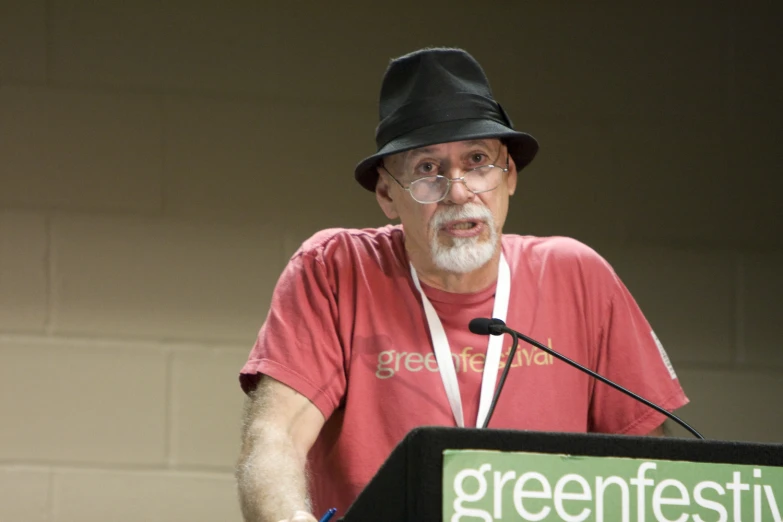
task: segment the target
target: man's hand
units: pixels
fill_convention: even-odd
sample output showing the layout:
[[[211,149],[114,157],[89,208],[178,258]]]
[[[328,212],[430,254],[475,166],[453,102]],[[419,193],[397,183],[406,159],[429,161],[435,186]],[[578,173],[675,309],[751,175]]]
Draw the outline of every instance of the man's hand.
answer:
[[[311,508],[307,492],[306,467],[307,454],[323,426],[325,420],[319,409],[305,397],[289,387],[264,375],[254,391],[250,394],[246,403],[242,435],[242,447],[236,474],[242,511],[246,522],[277,522],[284,519],[293,522],[318,522],[309,512]]]
[[[319,522],[312,514],[305,511],[297,511],[288,519],[284,519],[277,522]]]

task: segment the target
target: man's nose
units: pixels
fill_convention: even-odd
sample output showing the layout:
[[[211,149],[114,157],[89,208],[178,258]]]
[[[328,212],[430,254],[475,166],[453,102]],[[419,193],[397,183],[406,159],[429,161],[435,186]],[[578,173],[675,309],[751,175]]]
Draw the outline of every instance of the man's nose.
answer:
[[[471,201],[475,198],[475,194],[467,188],[463,178],[457,177],[452,177],[450,186],[446,196],[444,199],[448,202],[461,205]],[[461,170],[457,175],[462,174]]]

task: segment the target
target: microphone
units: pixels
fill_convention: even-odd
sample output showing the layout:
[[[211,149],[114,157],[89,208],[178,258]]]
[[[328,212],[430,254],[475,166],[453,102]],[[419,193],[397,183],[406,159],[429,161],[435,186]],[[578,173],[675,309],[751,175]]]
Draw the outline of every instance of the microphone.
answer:
[[[502,320],[494,318],[475,318],[469,322],[469,328],[472,333],[483,335],[500,335],[506,333],[512,336],[513,342],[511,350],[486,418],[482,427],[486,428],[492,415],[516,351],[519,338],[572,366],[588,374],[606,384],[665,415],[687,430],[699,439],[705,439],[700,433],[669,411],[613,382],[607,378],[585,367],[539,342],[525,335],[507,327]]]
[[[486,318],[475,318],[469,322],[469,329],[472,333],[480,335],[501,335],[503,332],[502,327],[506,325],[502,320],[493,318],[492,319]]]

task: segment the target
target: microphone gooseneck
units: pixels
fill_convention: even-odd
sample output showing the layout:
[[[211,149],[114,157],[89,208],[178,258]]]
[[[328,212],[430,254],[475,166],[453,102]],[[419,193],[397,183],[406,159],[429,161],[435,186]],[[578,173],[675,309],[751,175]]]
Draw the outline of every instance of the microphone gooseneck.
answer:
[[[648,400],[574,361],[539,342],[506,326],[504,322],[498,319],[476,318],[471,321],[469,326],[471,332],[483,335],[499,335],[504,332],[512,336],[513,344],[503,372],[483,426],[487,426],[491,417],[504,383],[518,344],[519,338],[566,363],[584,372],[670,418],[698,438],[705,439],[701,434],[674,414]]]
[[[507,331],[513,337],[513,343],[503,371],[486,416],[482,428],[486,428],[492,416],[501,392],[508,374],[518,346],[518,335],[512,330]],[[503,331],[501,330],[497,333],[493,333],[493,335],[502,335]],[[501,328],[505,328],[505,324],[501,325],[503,326],[497,325]],[[500,319],[495,319],[495,321],[503,322]]]

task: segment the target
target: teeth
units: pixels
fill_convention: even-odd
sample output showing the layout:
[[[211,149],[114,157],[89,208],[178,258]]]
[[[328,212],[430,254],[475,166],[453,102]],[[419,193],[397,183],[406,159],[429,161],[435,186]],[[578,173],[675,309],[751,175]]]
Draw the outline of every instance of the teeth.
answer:
[[[469,222],[464,222],[456,224],[451,228],[455,229],[464,230],[472,228],[475,226],[475,223]]]

